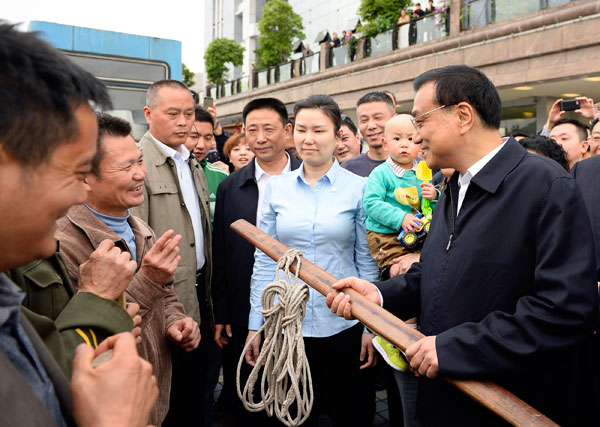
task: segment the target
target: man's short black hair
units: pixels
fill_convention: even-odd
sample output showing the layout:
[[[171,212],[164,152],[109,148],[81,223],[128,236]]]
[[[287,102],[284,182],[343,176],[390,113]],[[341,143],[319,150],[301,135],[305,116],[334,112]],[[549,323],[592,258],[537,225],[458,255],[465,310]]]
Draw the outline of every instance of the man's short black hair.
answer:
[[[576,127],[577,133],[581,142],[586,141],[589,136],[588,132],[590,129],[589,127],[575,119],[564,118],[555,122],[552,128],[553,130],[556,126],[566,124],[570,124]]]
[[[356,135],[358,132],[358,130],[351,118],[345,115],[342,115],[342,122],[341,126],[347,126],[353,135]]]
[[[555,140],[541,135],[534,135],[523,138],[519,142],[524,148],[535,152],[546,157],[553,159],[562,166],[565,170],[569,171],[569,164],[566,152]]]
[[[213,128],[214,128],[214,120],[212,115],[204,108],[200,106],[196,105],[194,109],[195,119],[195,121],[201,122],[205,122],[210,123]]]
[[[510,136],[514,138],[521,137],[526,138],[524,137],[529,137],[530,135],[523,132],[518,131],[510,134]]]
[[[361,105],[366,103],[377,102],[383,102],[387,104],[392,114],[395,114],[395,106],[392,100],[389,95],[385,92],[381,91],[374,91],[366,94],[361,97],[357,102],[357,109]]]
[[[36,33],[26,33],[18,31],[15,26],[0,22],[0,145],[9,152],[23,165],[37,165],[48,160],[55,149],[60,145],[71,142],[80,130],[73,112],[81,105],[93,101],[97,106],[109,108],[111,103],[106,87],[90,73],[74,63],[63,54],[38,37]]]
[[[289,117],[284,103],[278,99],[274,98],[257,98],[247,103],[243,110],[243,121],[245,125],[246,119],[249,113],[255,110],[263,109],[267,109],[275,111],[279,116],[281,121],[284,126],[288,123]]]
[[[97,151],[91,163],[91,173],[100,179],[100,170],[99,166],[105,155],[105,152],[102,141],[105,136],[110,136],[125,137],[130,135],[132,129],[130,123],[123,119],[104,113],[96,113],[96,115],[98,126]]]
[[[452,65],[427,71],[416,78],[413,82],[413,87],[416,93],[424,84],[434,81],[436,97],[435,101],[439,106],[446,105],[455,105],[461,102],[467,102],[472,106],[481,120],[484,127],[490,129],[499,129],[501,120],[501,100],[495,87],[485,74],[474,68],[464,65]]]
[[[595,119],[591,122],[589,130],[591,131],[589,132],[593,132],[594,127],[597,125],[600,120],[600,118],[597,118]]]

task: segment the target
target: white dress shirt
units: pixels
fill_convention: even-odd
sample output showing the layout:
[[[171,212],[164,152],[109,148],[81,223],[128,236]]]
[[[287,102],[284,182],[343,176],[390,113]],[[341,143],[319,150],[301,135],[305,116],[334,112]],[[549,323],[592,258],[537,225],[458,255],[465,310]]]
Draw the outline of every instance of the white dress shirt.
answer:
[[[258,200],[256,220],[256,226],[259,226],[262,213],[262,204],[266,187],[271,177],[271,176],[261,168],[258,162],[255,157],[254,161],[255,163],[255,178],[258,188]],[[291,163],[289,155],[285,152],[287,158],[287,162],[281,174],[291,171]]]
[[[458,216],[468,188],[473,177],[483,169],[483,168],[504,146],[509,138],[502,138],[502,144],[484,156],[470,167],[464,175],[459,174],[458,180],[459,192],[458,197],[457,212],[457,216]]]
[[[199,196],[194,182],[192,172],[189,166],[190,151],[182,144],[180,153],[177,151],[161,142],[150,134],[161,150],[168,156],[174,160],[176,166],[178,178],[184,201],[191,220],[194,232],[197,267],[198,272],[205,264],[204,242]]]

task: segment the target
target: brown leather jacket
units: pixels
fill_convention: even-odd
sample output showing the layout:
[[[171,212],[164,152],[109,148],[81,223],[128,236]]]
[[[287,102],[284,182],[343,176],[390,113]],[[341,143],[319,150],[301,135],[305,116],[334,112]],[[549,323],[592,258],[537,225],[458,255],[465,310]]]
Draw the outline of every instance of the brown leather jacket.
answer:
[[[159,398],[151,414],[149,424],[160,425],[168,412],[171,378],[171,363],[169,343],[166,337],[166,331],[172,324],[186,316],[184,309],[170,285],[156,283],[139,271],[143,258],[155,242],[155,235],[151,228],[141,220],[132,215],[128,219],[135,237],[138,269],[126,292],[127,302],[134,302],[140,305],[140,315],[142,319],[142,343],[138,348],[140,355],[152,364],[159,388]],[[126,243],[82,204],[74,206],[58,222],[58,230],[56,236],[61,241],[61,252],[76,288],[78,281],[80,264],[84,263],[103,240],[109,239],[122,249],[128,250]]]

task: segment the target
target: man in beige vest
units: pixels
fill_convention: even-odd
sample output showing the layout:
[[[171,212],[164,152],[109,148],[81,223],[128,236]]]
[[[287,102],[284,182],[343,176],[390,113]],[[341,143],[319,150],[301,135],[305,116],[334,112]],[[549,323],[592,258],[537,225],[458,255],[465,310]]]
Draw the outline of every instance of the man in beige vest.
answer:
[[[192,156],[184,145],[194,122],[194,101],[187,87],[180,82],[172,80],[154,82],[148,89],[144,111],[150,129],[138,143],[148,172],[144,181],[144,204],[132,209],[131,213],[149,224],[158,236],[170,229],[183,237],[179,245],[181,260],[174,276],[173,288],[185,308],[186,313],[199,323],[203,338],[195,351],[187,352],[172,347],[172,361],[173,367],[170,406],[169,412],[163,425],[198,425],[198,418],[211,413],[212,403],[211,395],[218,378],[219,354],[212,350],[217,347],[212,338],[212,304],[210,298],[211,260],[211,236],[209,208],[209,196],[206,179],[199,162]]]

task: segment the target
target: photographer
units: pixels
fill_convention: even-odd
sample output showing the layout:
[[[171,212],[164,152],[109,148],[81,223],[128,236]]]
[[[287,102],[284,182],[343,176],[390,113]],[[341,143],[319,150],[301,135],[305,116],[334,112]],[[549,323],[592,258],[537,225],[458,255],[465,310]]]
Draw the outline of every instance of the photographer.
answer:
[[[575,119],[570,119],[563,117],[567,111],[572,111],[590,122],[594,120],[596,113],[593,99],[586,97],[579,97],[572,100],[557,99],[552,106],[549,112],[547,121],[540,133],[540,135],[549,137],[555,140],[566,151],[570,169],[579,161],[585,158],[596,155],[597,147],[590,153],[589,134],[589,127],[585,124]]]

